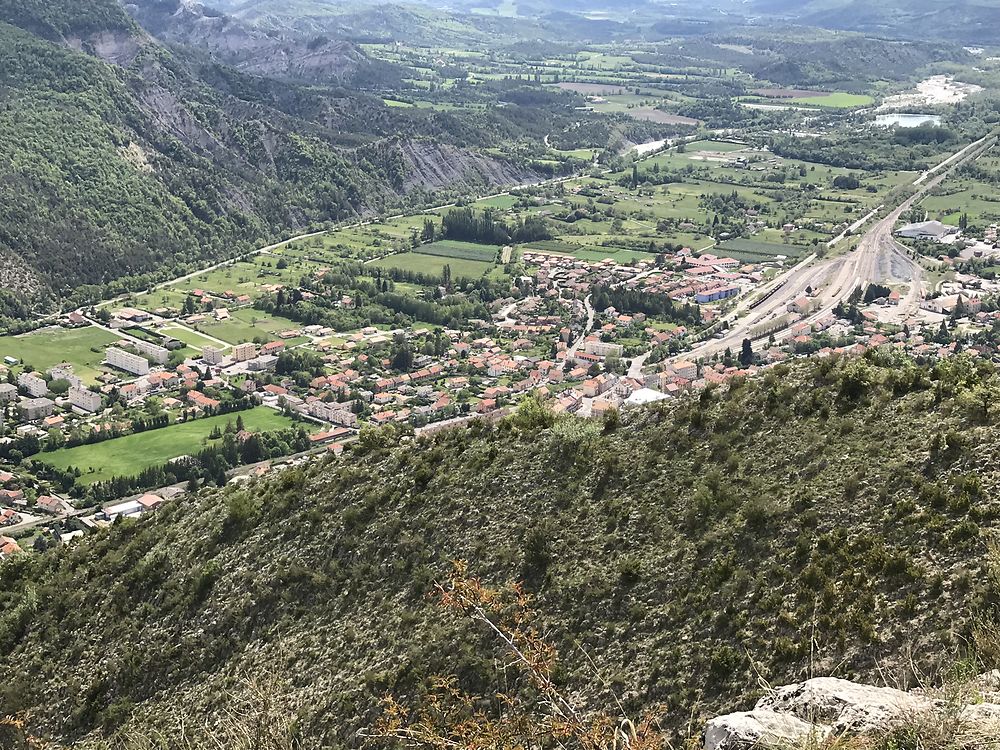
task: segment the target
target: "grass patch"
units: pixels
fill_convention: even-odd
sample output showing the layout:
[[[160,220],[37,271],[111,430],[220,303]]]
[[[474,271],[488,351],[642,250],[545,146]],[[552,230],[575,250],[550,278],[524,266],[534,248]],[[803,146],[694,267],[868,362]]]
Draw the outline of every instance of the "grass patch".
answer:
[[[95,327],[68,330],[48,328],[22,335],[0,337],[0,358],[10,356],[19,360],[22,365],[31,365],[35,370],[42,371],[65,361],[73,365],[74,373],[88,382],[96,382],[96,377],[102,373],[99,364],[103,360],[105,348],[119,340],[117,336]]]
[[[494,262],[500,247],[452,240],[440,240],[414,249],[416,253],[441,257],[490,263]]]
[[[453,278],[478,278],[489,272],[494,267],[492,262],[437,256],[424,253],[406,252],[385,257],[373,262],[371,265],[378,268],[396,268],[401,270],[437,276],[441,275],[445,265],[450,266]]]
[[[871,96],[845,93],[831,93],[823,96],[817,96],[794,98],[785,100],[781,102],[794,105],[815,106],[830,108],[847,109],[871,105],[874,100]]]
[[[149,467],[160,465],[175,458],[196,453],[206,445],[203,441],[215,427],[224,428],[227,422],[236,422],[237,414],[228,414],[190,421],[94,444],[66,448],[36,456],[36,460],[64,470],[70,467],[77,467],[84,473],[79,482],[84,485],[109,479],[114,476],[132,476]],[[273,409],[259,407],[240,412],[246,429],[259,432],[279,430],[297,424]]]

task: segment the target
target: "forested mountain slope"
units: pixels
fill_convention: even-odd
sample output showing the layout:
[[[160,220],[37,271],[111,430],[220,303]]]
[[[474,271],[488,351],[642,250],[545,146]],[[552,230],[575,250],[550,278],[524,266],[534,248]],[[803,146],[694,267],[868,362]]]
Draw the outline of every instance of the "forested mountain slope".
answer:
[[[0,256],[4,291],[0,292],[0,317],[24,318],[61,300],[66,305],[88,300],[126,276],[120,287],[139,287],[152,275],[161,278],[192,262],[236,254],[275,235],[429,198],[424,189],[439,190],[441,183],[425,184],[397,133],[454,146],[440,156],[454,179],[448,187],[466,189],[523,181],[534,176],[525,166],[487,158],[471,151],[502,136],[519,137],[532,123],[515,108],[471,114],[473,121],[437,112],[392,112],[378,99],[335,88],[301,88],[175,55],[148,37],[114,0],[4,1],[0,3]]]
[[[805,24],[829,28],[855,31],[892,38],[925,40],[938,39],[966,43],[992,44],[1000,7],[992,0],[891,0],[887,2],[873,3],[863,0],[755,0],[751,5],[753,10],[769,15],[778,15],[795,19]]]
[[[877,352],[865,360],[831,360],[774,369],[761,378],[600,422],[558,419],[530,403],[508,420],[413,441],[393,430],[366,432],[345,456],[167,506],[146,522],[126,522],[75,547],[9,561],[0,568],[0,703],[6,711],[27,711],[38,734],[95,748],[103,737],[127,748],[136,735],[198,738],[210,720],[219,734],[234,706],[282,711],[303,747],[357,747],[385,691],[408,703],[422,693],[431,674],[457,675],[461,686],[488,694],[496,690],[495,645],[484,631],[441,611],[428,594],[457,557],[491,583],[523,579],[562,658],[556,677],[583,706],[607,709],[617,693],[630,714],[651,708],[674,739],[695,732],[703,718],[759,694],[761,679],[777,685],[812,675],[913,677],[908,670],[949,663],[973,648],[976,616],[997,605],[996,580],[985,573],[987,540],[1000,515],[996,400],[999,378],[964,356],[928,369]],[[607,684],[597,678],[578,645],[592,658]],[[248,685],[263,687],[267,702],[255,698]]]

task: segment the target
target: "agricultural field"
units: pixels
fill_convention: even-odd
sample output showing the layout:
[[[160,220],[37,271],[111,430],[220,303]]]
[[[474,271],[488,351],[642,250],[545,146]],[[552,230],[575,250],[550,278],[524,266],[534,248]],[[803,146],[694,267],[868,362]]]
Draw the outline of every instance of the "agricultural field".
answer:
[[[830,92],[802,89],[756,89],[750,92],[753,96],[742,100],[748,102],[813,107],[824,107],[838,109],[849,109],[871,105],[874,101],[873,97],[863,94],[855,94],[840,92]]]
[[[929,218],[939,220],[945,223],[957,226],[963,214],[968,216],[970,225],[984,227],[1000,222],[1000,201],[997,197],[997,185],[1000,181],[1000,157],[988,155],[976,160],[974,175],[956,175],[948,179],[920,204],[920,208],[927,212]]]
[[[433,275],[441,275],[446,265],[450,267],[453,278],[478,278],[490,272],[495,267],[492,262],[454,258],[415,252],[405,252],[387,256],[372,262],[373,267],[386,269],[395,268],[400,270]]]
[[[497,246],[482,245],[477,243],[449,240],[439,240],[430,244],[422,245],[415,249],[415,253],[462,260],[479,261],[490,263],[494,262],[500,250]]]
[[[252,308],[244,308],[231,311],[229,320],[217,321],[208,321],[195,326],[196,331],[221,340],[230,344],[235,344],[257,340],[270,341],[279,340],[278,333],[290,330],[298,330],[302,325],[289,319],[274,315]],[[291,346],[308,341],[308,337],[293,337],[285,340],[287,345]]]
[[[196,453],[209,443],[208,436],[215,427],[224,428],[228,422],[235,422],[237,413],[189,421],[93,444],[60,449],[38,455],[36,460],[64,470],[70,467],[78,468],[84,473],[79,481],[84,486],[116,476],[133,476],[147,468],[163,464],[174,458]],[[277,411],[265,406],[239,412],[247,430],[261,432],[286,428],[297,424]]]
[[[963,214],[968,215],[972,224],[990,224],[1000,222],[1000,202],[994,197],[996,193],[989,193],[990,187],[982,183],[976,183],[957,190],[950,189],[944,193],[930,196],[921,202],[921,206],[931,219],[935,219],[947,224],[957,226]]]
[[[872,105],[874,101],[871,96],[845,93],[832,93],[821,96],[788,99],[789,104],[840,109],[850,109]]]
[[[27,334],[0,337],[0,359],[9,356],[19,360],[22,366],[12,368],[19,372],[26,364],[38,371],[43,371],[65,361],[73,365],[74,373],[87,382],[93,384],[102,371],[98,364],[104,359],[104,349],[118,340],[118,336],[95,327],[73,329],[46,328]]]
[[[715,254],[728,256],[744,261],[753,263],[772,262],[784,258],[797,260],[809,254],[814,248],[801,245],[781,244],[745,239],[734,239],[719,244],[715,250]]]
[[[478,208],[490,208],[494,209],[507,210],[514,207],[518,203],[518,199],[514,196],[508,195],[500,195],[476,201],[475,206]],[[587,155],[592,152],[586,151]],[[578,157],[581,158],[588,158],[586,157]]]

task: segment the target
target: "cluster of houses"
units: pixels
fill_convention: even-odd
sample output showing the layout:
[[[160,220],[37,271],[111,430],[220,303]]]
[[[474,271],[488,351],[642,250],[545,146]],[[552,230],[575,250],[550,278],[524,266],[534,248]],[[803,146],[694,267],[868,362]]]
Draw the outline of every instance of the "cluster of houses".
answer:
[[[426,432],[476,418],[496,419],[529,393],[545,400],[554,411],[591,417],[667,399],[692,390],[746,376],[797,355],[856,355],[872,346],[893,345],[919,355],[950,356],[956,347],[920,333],[917,321],[909,335],[879,319],[879,307],[890,308],[901,303],[896,289],[862,309],[860,327],[831,313],[815,320],[816,301],[807,293],[789,303],[777,342],[764,331],[754,332],[753,363],[741,365],[731,353],[702,363],[682,359],[691,332],[684,326],[609,307],[592,311],[589,298],[596,287],[630,290],[700,305],[703,322],[710,322],[726,309],[726,303],[764,283],[768,267],[721,255],[684,249],[670,256],[624,266],[612,260],[594,262],[548,252],[527,250],[522,259],[534,275],[518,279],[510,298],[493,302],[491,319],[463,321],[461,328],[388,330],[372,326],[348,333],[316,325],[283,331],[267,343],[203,345],[199,354],[177,365],[169,339],[156,333],[175,324],[160,316],[175,311],[126,308],[117,312],[111,324],[122,336],[104,352],[104,373],[94,382],[86,382],[65,363],[43,372],[22,371],[0,387],[0,415],[17,420],[5,441],[33,434],[43,440],[81,424],[105,430],[111,403],[138,410],[154,395],[166,410],[192,417],[218,410],[224,390],[318,424],[312,443],[338,451],[365,424],[409,423]],[[938,295],[923,301],[921,314],[940,320],[961,315],[973,326],[992,326],[998,315],[983,310],[983,296],[994,291],[985,280],[957,275]],[[81,519],[84,526],[99,527],[113,518],[149,512],[165,498],[139,497]],[[243,295],[193,293],[207,311],[181,318],[196,325],[199,317],[226,315],[229,308],[250,303]],[[279,367],[283,353],[299,345],[316,353],[323,367],[306,378]],[[0,516],[0,528],[19,524],[24,516],[13,495],[0,499],[9,512]],[[658,354],[646,367],[631,361],[650,352]],[[401,346],[410,352],[401,368],[396,356]],[[137,325],[156,343],[134,336]],[[66,325],[88,325],[86,319],[74,321],[70,313]],[[346,294],[339,304],[352,307],[355,301]]]
[[[685,247],[658,266],[654,260],[641,260],[632,265],[620,265],[610,258],[596,263],[569,256],[535,250],[524,252],[524,262],[537,268],[534,280],[540,295],[554,298],[558,297],[562,288],[584,297],[595,286],[618,287],[666,296],[677,302],[686,302],[709,306],[704,312],[706,321],[711,320],[718,314],[713,306],[744,294],[764,281],[766,268],[763,264],[746,263],[728,256],[718,256],[707,252],[698,254]],[[775,262],[786,260],[776,257]]]
[[[40,493],[26,481],[11,472],[0,470],[0,527],[5,533],[0,536],[0,561],[26,552],[69,543],[86,535],[89,531],[108,527],[120,518],[137,518],[154,511],[164,503],[183,494],[180,488],[166,488],[109,504],[86,514],[75,509],[71,501],[57,495]]]

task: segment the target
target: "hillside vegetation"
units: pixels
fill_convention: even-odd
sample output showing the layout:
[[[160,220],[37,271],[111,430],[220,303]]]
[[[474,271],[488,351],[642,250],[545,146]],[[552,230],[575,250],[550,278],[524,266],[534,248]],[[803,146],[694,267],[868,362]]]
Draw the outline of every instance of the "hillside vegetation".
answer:
[[[58,300],[65,306],[90,301],[108,292],[142,288],[151,280],[167,278],[196,262],[235,255],[277,236],[321,224],[426,201],[444,188],[443,196],[532,178],[528,167],[485,156],[475,150],[501,135],[515,138],[532,124],[514,109],[492,116],[474,113],[475,122],[432,112],[395,112],[371,97],[338,89],[305,88],[249,76],[214,63],[190,63],[154,42],[112,0],[0,3],[0,281],[0,325],[49,308]],[[402,134],[434,137],[417,159]]]
[[[239,488],[220,489],[164,508],[148,521],[123,523],[79,545],[6,562],[0,570],[0,657],[6,676],[0,702],[7,712],[27,711],[35,733],[84,746],[120,745],[136,734],[198,737],[209,721],[218,733],[235,705],[278,710],[303,747],[357,747],[357,733],[377,720],[379,697],[389,691],[406,704],[419,698],[433,674],[456,675],[463,687],[486,695],[496,690],[495,645],[483,630],[441,611],[427,594],[458,558],[488,582],[524,581],[562,658],[553,677],[586,707],[607,709],[616,693],[629,713],[652,709],[674,739],[690,735],[703,719],[758,696],[762,680],[776,685],[816,674],[865,679],[880,673],[906,683],[920,670],[970,656],[978,615],[997,605],[995,582],[985,573],[988,535],[1000,515],[996,413],[1000,381],[985,365],[960,357],[930,369],[874,351],[866,360],[834,360],[774,369],[760,379],[599,422],[555,418],[532,401],[497,426],[479,425],[417,440],[395,430],[366,431],[348,453]],[[978,656],[991,667],[998,654],[987,650]]]

